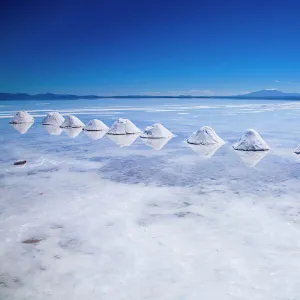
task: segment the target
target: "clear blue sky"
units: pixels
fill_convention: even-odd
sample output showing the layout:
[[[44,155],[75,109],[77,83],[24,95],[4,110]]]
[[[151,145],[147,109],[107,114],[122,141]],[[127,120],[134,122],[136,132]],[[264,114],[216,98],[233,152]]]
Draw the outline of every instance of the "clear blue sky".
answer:
[[[300,1],[296,0],[275,1],[235,0],[179,1],[175,0],[121,1],[112,0],[84,1],[25,1],[3,0],[0,5],[0,92],[17,92],[40,93],[46,92],[63,93],[110,95],[139,94],[167,94],[178,93],[226,95],[251,91],[267,88],[277,88],[289,92],[300,91]]]

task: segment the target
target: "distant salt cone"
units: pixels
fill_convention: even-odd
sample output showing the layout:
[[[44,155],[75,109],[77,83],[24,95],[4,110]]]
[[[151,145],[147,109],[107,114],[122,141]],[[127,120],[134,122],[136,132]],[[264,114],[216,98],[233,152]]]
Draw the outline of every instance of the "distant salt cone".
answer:
[[[102,138],[103,138],[106,133],[106,131],[105,130],[97,131],[92,131],[84,130],[84,132],[90,139],[94,140],[98,140]]]
[[[91,120],[87,123],[87,124],[83,129],[83,130],[88,131],[107,131],[109,129],[102,121],[95,119]]]
[[[268,151],[237,151],[238,154],[242,160],[246,167],[255,167],[268,153]]]
[[[32,123],[34,122],[34,118],[28,113],[25,111],[20,111],[16,113],[16,114],[13,118],[9,123],[12,124],[17,124],[28,123]]]
[[[268,145],[262,138],[259,134],[258,132],[253,129],[248,129],[243,135],[241,139],[236,143],[232,146],[235,150],[244,151],[265,151],[271,149]]]
[[[191,144],[198,145],[208,145],[221,144],[221,145],[225,143],[216,133],[212,128],[207,126],[204,126],[199,129],[199,130],[195,132],[188,138],[187,142]]]
[[[15,129],[21,134],[25,134],[33,124],[34,123],[23,123],[19,124],[11,124],[14,128]]]
[[[47,116],[44,119],[42,123],[44,125],[54,125],[59,126],[63,124],[65,120],[63,116],[57,112],[49,112]]]
[[[44,128],[48,134],[56,136],[60,135],[63,131],[63,129],[56,125],[43,125]]]
[[[70,115],[68,116],[67,116],[65,120],[61,125],[60,127],[63,128],[81,128],[85,126],[84,123],[81,122],[76,116]]]
[[[294,153],[299,155],[300,153],[300,146],[298,146],[294,151]]]
[[[191,144],[189,145],[191,149],[201,157],[207,159],[209,159],[214,156],[214,155],[223,145],[223,143],[215,143],[217,144],[205,145],[199,145]]]
[[[140,136],[142,138],[155,139],[172,138],[173,136],[173,134],[166,128],[161,124],[160,123],[156,123],[151,126],[146,127],[144,131]]]
[[[78,136],[82,131],[82,128],[78,128],[80,127],[76,128],[64,128],[63,130],[70,138],[74,138]]]
[[[132,145],[135,140],[136,140],[139,135],[139,133],[135,134],[119,135],[113,134],[107,135],[109,139],[115,143],[117,145],[121,147],[127,147]]]
[[[142,138],[143,143],[150,147],[151,147],[156,150],[161,150],[172,138],[173,137],[169,137],[167,138]]]
[[[138,128],[129,120],[120,118],[113,124],[107,133],[107,134],[112,135],[119,135],[134,134],[139,133],[141,132],[139,128]]]

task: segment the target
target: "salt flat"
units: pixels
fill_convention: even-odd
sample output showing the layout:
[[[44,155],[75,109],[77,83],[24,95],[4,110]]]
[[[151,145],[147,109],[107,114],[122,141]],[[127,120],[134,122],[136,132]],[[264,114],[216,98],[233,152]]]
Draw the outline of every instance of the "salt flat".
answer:
[[[297,124],[300,113],[300,102],[220,100],[127,99],[123,100],[56,101],[35,101],[25,102],[19,101],[1,102],[0,135],[1,151],[0,187],[1,191],[0,206],[0,299],[114,299],[291,299],[300,299],[300,246],[299,157],[292,152],[300,143],[300,130]],[[49,135],[41,123],[47,111],[58,110],[64,117],[66,113],[77,115],[84,124],[97,117],[110,127],[117,118],[128,118],[141,129],[158,122],[164,124],[175,136],[160,150],[153,149],[138,138],[128,147],[119,147],[106,136],[94,141],[82,132],[72,139],[62,130],[60,135]],[[199,151],[193,151],[185,141],[195,131],[205,125],[212,127],[226,143],[210,156],[204,158]],[[231,148],[247,128],[255,128],[264,138],[272,150],[262,157],[242,156]],[[35,123],[22,135],[8,123],[12,115],[23,108],[35,117]],[[22,167],[13,166],[13,161],[26,158],[27,164]]]

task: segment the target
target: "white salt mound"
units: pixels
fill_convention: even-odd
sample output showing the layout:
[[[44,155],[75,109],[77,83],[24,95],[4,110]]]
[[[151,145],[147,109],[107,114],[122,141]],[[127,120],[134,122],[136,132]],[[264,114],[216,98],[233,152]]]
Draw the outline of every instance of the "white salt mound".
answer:
[[[14,124],[28,123],[32,123],[34,122],[34,118],[28,113],[25,111],[20,111],[16,113],[16,114],[13,118],[9,123]]]
[[[81,122],[76,116],[70,115],[68,116],[67,116],[65,120],[61,125],[60,127],[63,128],[80,128],[85,126],[84,123]]]
[[[58,126],[62,125],[65,120],[63,116],[57,112],[49,112],[45,118],[44,119],[42,123],[44,125],[58,125]]]
[[[265,151],[271,149],[268,145],[262,138],[259,134],[258,132],[253,129],[248,129],[243,135],[239,141],[233,145],[234,150],[247,151]]]
[[[90,131],[107,131],[109,129],[102,121],[95,119],[91,120],[87,123],[87,124],[83,129],[83,130]]]
[[[298,146],[294,151],[295,154],[300,154],[300,146]]]
[[[191,135],[188,139],[187,142],[191,144],[198,145],[208,145],[219,144],[223,144],[225,143],[216,133],[212,128],[207,126],[204,126],[202,127]]]
[[[140,137],[142,138],[157,139],[165,138],[169,138],[173,137],[173,134],[166,128],[161,124],[160,123],[156,123],[151,126],[146,127],[144,131],[141,135]]]
[[[107,134],[114,135],[118,135],[133,134],[142,132],[140,130],[140,129],[135,126],[130,120],[126,119],[119,118],[111,127],[107,133]]]

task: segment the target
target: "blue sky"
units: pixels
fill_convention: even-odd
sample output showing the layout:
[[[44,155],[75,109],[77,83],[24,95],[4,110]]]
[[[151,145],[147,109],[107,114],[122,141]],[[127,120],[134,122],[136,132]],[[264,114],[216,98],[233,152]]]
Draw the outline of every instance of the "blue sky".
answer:
[[[40,93],[44,92],[109,95],[140,94],[158,94],[228,95],[268,88],[275,88],[291,92],[300,91],[300,4],[298,0],[274,1],[254,0],[210,1],[144,0],[108,1],[55,1],[12,1],[0,2],[0,92],[17,92]]]

